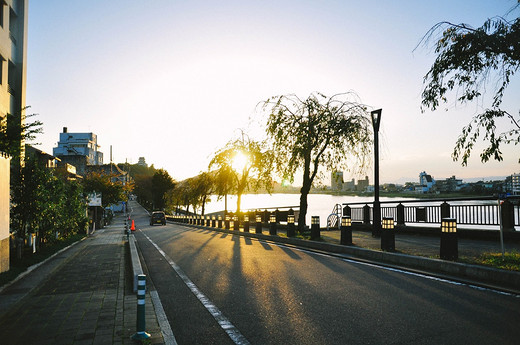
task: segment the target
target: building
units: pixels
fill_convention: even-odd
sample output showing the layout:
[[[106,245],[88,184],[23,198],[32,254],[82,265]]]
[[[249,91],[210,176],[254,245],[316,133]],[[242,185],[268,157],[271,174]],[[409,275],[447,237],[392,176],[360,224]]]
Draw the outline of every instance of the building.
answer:
[[[356,188],[357,191],[366,191],[369,185],[369,179],[366,175],[364,180],[359,179]]]
[[[416,186],[416,192],[423,193],[429,193],[433,192],[434,187],[436,183],[436,181],[432,178],[433,177],[424,171],[419,174],[419,186]]]
[[[27,157],[31,156],[38,160],[38,164],[41,166],[48,168],[55,168],[59,165],[60,159],[49,154],[43,151],[29,145],[26,145],[25,150]]]
[[[23,125],[25,124],[26,90],[27,58],[27,31],[28,9],[28,0],[0,0],[0,121],[4,121],[8,113],[14,115],[14,119],[11,121],[16,121]],[[25,142],[20,142],[20,159],[22,162],[24,155],[24,148]]]
[[[350,191],[355,191],[356,189],[355,179],[354,178],[350,181],[344,182],[343,186],[343,190]]]
[[[0,0],[0,121],[7,121],[7,114],[14,115],[9,121],[14,121],[23,126],[25,122],[27,59],[27,32],[28,10],[28,0]],[[10,157],[0,152],[0,268],[0,272],[9,270],[9,205]],[[16,164],[22,164],[25,152],[25,141],[20,141],[20,155],[19,160]]]
[[[520,173],[516,174],[512,174],[510,177],[511,179],[510,186],[510,191],[512,195],[520,195]]]
[[[97,142],[97,135],[92,133],[69,133],[67,127],[64,127],[62,133],[60,133],[60,139],[58,143],[58,147],[53,148],[53,155],[59,158],[63,162],[76,166],[78,175],[84,175],[86,171],[86,166],[93,165],[103,165],[103,153],[98,150],[100,147]]]
[[[343,172],[332,172],[331,175],[331,190],[336,191],[340,191],[343,189],[343,185],[344,181],[343,180]]]
[[[10,267],[10,211],[10,163],[11,157],[0,151],[0,273],[8,271]]]
[[[463,179],[458,179],[454,176],[451,177],[444,180],[440,180],[436,181],[436,187],[439,192],[455,192],[460,191],[463,186],[464,186],[462,180]]]
[[[139,157],[139,159],[137,165],[145,167],[148,167],[148,165],[145,160],[145,157]]]

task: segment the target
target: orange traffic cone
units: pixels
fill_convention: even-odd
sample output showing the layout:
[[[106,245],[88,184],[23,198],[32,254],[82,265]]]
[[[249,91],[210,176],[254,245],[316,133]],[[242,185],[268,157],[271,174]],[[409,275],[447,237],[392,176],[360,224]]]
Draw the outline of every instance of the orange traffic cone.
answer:
[[[135,224],[133,219],[132,218],[132,222],[130,230],[133,231],[135,231]]]

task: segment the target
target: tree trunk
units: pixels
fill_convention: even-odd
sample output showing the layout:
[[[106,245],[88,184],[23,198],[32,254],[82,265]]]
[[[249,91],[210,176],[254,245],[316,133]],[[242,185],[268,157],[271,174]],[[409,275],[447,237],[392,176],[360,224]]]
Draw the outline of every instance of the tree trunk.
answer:
[[[205,208],[206,198],[208,197],[204,196],[202,199],[202,209],[201,214],[204,215],[205,215]]]
[[[240,193],[238,194],[237,195],[237,211],[235,212],[239,213],[241,208],[241,198],[242,194]]]
[[[300,199],[300,211],[298,219],[298,230],[301,234],[305,230],[306,222],[306,215],[308,206],[307,199],[312,183],[310,175],[310,156],[307,160],[307,157],[304,162],[304,171],[302,187],[300,191],[301,194]]]

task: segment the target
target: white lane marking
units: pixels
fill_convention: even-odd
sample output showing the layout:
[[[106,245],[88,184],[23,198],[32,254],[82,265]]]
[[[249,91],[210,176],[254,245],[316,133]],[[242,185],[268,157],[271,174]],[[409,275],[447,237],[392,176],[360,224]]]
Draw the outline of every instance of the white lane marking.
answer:
[[[142,232],[143,234],[149,241],[159,252],[166,260],[185,284],[210,313],[235,344],[240,345],[250,345],[248,341],[240,332],[223,314],[200,290],[171,258],[154,242],[145,234]]]
[[[168,321],[157,291],[153,289],[150,294],[154,307],[163,338],[166,345],[179,345],[177,343],[170,325]]]
[[[418,277],[459,286],[465,286],[476,290],[493,292],[499,294],[513,297],[520,298],[520,295],[489,288],[479,286],[467,283],[464,283],[446,279],[428,275],[419,273],[396,268],[350,259],[346,258],[342,258],[337,256],[324,253],[321,253],[299,248],[276,243],[272,242],[268,242],[261,240],[257,241],[262,242],[277,246],[295,250],[309,254],[331,258],[335,258],[347,262],[357,264],[390,271]]]

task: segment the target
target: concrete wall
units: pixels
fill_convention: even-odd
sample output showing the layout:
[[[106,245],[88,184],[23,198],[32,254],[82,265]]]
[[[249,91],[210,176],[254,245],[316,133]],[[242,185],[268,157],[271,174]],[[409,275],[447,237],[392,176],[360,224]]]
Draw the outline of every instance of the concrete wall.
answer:
[[[10,184],[10,159],[2,153],[0,151],[0,273],[9,270],[9,230]]]

